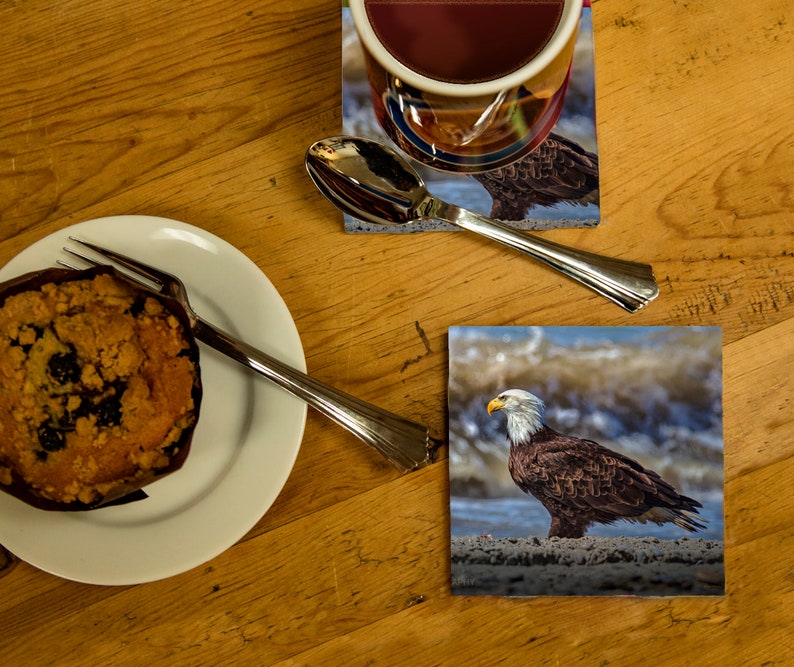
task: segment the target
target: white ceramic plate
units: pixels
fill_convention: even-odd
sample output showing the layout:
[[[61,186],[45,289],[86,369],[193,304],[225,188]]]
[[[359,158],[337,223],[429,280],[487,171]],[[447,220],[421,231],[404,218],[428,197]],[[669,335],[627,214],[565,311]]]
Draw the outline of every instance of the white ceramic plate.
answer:
[[[83,512],[49,512],[32,508],[6,493],[0,493],[0,543],[26,562],[58,576],[86,583],[119,585],[147,582],[184,572],[215,557],[243,537],[270,508],[292,469],[302,438],[306,415],[305,404],[231,360],[201,344],[200,349],[204,392],[202,406],[190,453],[182,469],[145,488],[149,498],[124,505]],[[0,282],[30,271],[52,267],[70,235],[107,246],[178,275],[186,284],[192,305],[201,316],[249,343],[301,370],[306,370],[300,338],[284,301],[258,267],[233,246],[201,229],[177,221],[145,216],[117,216],[86,221],[55,233],[30,246],[0,270]]]

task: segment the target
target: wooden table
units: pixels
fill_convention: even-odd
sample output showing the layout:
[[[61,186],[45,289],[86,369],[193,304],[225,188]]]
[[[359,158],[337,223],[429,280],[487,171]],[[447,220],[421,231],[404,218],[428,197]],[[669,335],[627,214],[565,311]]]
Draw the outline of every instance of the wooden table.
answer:
[[[340,214],[317,193],[303,169],[303,152],[313,140],[340,131],[340,16],[338,0],[146,2],[9,0],[0,5],[0,264],[54,230],[88,219],[131,212],[184,220],[234,244],[259,265],[283,296],[298,327],[312,375],[446,433],[446,333],[451,324],[720,325],[724,336],[725,483],[727,595],[723,598],[543,598],[519,600],[450,596],[446,449],[437,463],[405,477],[339,427],[310,411],[297,464],[275,504],[242,541],[203,566],[161,581],[133,586],[96,586],[59,579],[13,559],[0,574],[0,652],[4,664],[338,664],[751,664],[790,664],[794,657],[794,425],[791,394],[794,323],[794,163],[791,88],[792,19],[784,0],[639,3],[606,0],[593,3],[604,223],[595,229],[550,231],[544,235],[563,243],[653,264],[662,289],[658,300],[635,316],[523,257],[468,234],[353,236],[343,233]]]

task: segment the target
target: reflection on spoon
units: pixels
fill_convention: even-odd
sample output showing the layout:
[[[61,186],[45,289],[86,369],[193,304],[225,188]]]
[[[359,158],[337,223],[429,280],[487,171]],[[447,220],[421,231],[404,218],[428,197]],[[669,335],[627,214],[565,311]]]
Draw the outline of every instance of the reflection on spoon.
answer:
[[[348,136],[337,136],[315,142],[306,152],[305,163],[310,176],[320,191],[341,210],[356,218],[375,224],[390,225],[409,225],[415,222],[431,219],[444,221],[481,235],[525,253],[587,286],[631,312],[635,312],[658,296],[659,290],[650,265],[610,258],[571,248],[516,230],[505,224],[440,200],[430,195],[422,179],[405,159],[384,145],[368,139]]]

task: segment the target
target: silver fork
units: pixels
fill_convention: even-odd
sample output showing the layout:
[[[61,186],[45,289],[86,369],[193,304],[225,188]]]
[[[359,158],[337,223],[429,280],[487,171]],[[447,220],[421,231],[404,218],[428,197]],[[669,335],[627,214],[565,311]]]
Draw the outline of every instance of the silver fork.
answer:
[[[430,436],[427,426],[411,421],[354,397],[307,375],[223,331],[201,318],[190,305],[186,288],[180,279],[173,275],[114,251],[74,237],[69,237],[71,241],[91,250],[103,258],[102,262],[66,246],[65,251],[93,267],[108,264],[108,260],[126,270],[122,274],[127,280],[177,300],[186,310],[194,337],[259,373],[305,402],[350,431],[379,452],[402,472],[415,470],[433,462],[440,443]],[[59,259],[58,264],[74,269],[79,268]],[[155,288],[144,282],[142,278],[151,283]]]

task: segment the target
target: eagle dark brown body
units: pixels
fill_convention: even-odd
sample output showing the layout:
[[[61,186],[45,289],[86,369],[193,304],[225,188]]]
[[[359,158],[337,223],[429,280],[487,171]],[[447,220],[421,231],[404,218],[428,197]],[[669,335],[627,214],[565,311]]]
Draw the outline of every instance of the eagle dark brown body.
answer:
[[[598,154],[588,152],[575,142],[556,134],[551,134],[538,148],[517,162],[495,170],[474,175],[490,194],[492,199],[491,217],[506,220],[521,220],[525,218],[528,210],[536,206],[550,206],[564,202],[582,205],[599,202]]]
[[[701,504],[694,499],[681,495],[655,472],[644,467],[633,459],[604,447],[595,442],[558,433],[543,423],[543,403],[533,395],[521,390],[508,390],[490,402],[488,411],[504,410],[508,417],[508,435],[511,444],[508,465],[512,478],[519,487],[539,500],[551,515],[550,536],[581,538],[589,526],[595,523],[610,524],[618,520],[661,523],[671,522],[688,531],[695,532],[706,527],[695,518]]]

